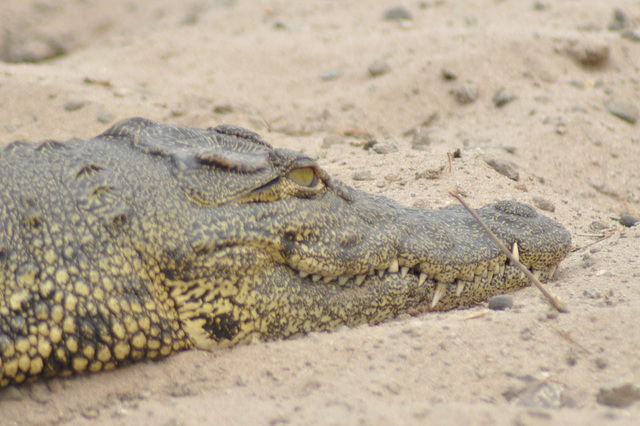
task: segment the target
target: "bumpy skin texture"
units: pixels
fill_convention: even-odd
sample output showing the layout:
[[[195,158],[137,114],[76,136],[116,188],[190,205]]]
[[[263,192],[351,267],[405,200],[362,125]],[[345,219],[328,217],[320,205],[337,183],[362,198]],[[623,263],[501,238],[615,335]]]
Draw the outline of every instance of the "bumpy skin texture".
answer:
[[[140,359],[161,357],[182,349],[226,347],[254,339],[277,339],[310,331],[331,329],[341,324],[377,323],[402,313],[450,309],[482,302],[489,296],[526,285],[526,281],[489,240],[467,212],[457,205],[436,212],[405,208],[385,198],[354,190],[331,178],[310,159],[290,150],[274,149],[252,132],[226,125],[206,130],[167,126],[136,117],[117,124],[95,139],[33,144],[14,142],[0,152],[0,387],[32,378],[105,370]],[[568,231],[526,205],[501,201],[477,210],[490,227],[510,247],[517,243],[521,260],[543,279],[548,278],[571,247]]]

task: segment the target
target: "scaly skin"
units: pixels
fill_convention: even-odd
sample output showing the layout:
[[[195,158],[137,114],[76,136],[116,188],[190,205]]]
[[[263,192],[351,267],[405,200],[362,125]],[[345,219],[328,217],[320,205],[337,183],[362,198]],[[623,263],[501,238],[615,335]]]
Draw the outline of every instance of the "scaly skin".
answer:
[[[206,130],[173,127],[138,118],[122,122],[90,141],[44,142],[37,145],[13,142],[0,153],[0,387],[22,382],[30,378],[105,370],[137,360],[158,358],[182,349],[227,347],[254,339],[276,339],[316,330],[329,330],[341,324],[377,323],[404,313],[465,307],[486,300],[488,296],[527,285],[521,276],[460,206],[433,212],[403,207],[385,198],[354,190],[331,178],[309,158],[289,150],[273,149],[252,132],[229,126]],[[543,279],[548,278],[570,249],[570,236],[565,229],[528,206],[512,202],[500,202],[477,210],[506,246],[518,245],[521,260]]]

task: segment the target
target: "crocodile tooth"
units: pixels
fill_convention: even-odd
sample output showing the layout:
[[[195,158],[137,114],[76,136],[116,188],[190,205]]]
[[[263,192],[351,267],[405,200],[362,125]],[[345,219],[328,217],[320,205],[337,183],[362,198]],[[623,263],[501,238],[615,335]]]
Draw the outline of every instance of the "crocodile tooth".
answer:
[[[519,251],[517,242],[514,242],[512,250],[512,253],[516,260],[519,261]]]
[[[539,280],[540,280],[541,273],[544,272],[540,269],[534,269],[533,272],[534,277]]]
[[[474,292],[477,291],[482,280],[482,277],[479,275],[475,275],[474,279],[473,290]]]
[[[462,280],[458,280],[457,284],[456,295],[457,297],[461,297],[460,296],[464,290],[466,282]]]
[[[338,277],[339,285],[344,286],[346,284],[350,277],[345,275]]]
[[[442,283],[438,283],[434,292],[433,297],[431,304],[431,308],[434,308],[437,304],[438,302],[446,292],[446,284]]]
[[[323,279],[324,283],[328,283],[334,280],[337,277],[331,276],[325,276]]]
[[[356,278],[355,282],[358,286],[362,284],[366,278],[366,275],[364,274],[360,274],[362,275],[357,275]]]
[[[419,280],[418,285],[421,286],[425,282],[427,278],[427,274],[421,272],[419,278]]]
[[[382,278],[384,277],[384,274],[385,270],[378,270],[377,272],[379,277]]]
[[[552,279],[556,271],[557,267],[557,265],[553,265],[548,268],[548,278],[549,280]]]
[[[308,272],[300,271],[299,270],[299,274],[301,278],[306,278],[309,274]]]
[[[393,273],[397,273],[399,270],[399,263],[397,258],[394,258],[388,268],[388,271]]]
[[[401,267],[400,271],[403,278],[407,276],[409,269],[409,267],[404,266],[402,267]]]
[[[314,274],[313,276],[312,274],[312,281],[315,283],[319,281],[322,277],[322,276],[318,274]]]
[[[488,283],[490,283],[491,282],[494,275],[494,272],[488,272],[486,278]]]
[[[503,277],[505,270],[505,265],[503,264],[501,265],[499,265],[499,276]]]
[[[494,268],[493,272],[494,276],[496,274],[500,274],[500,266],[502,265],[496,264],[495,268]]]

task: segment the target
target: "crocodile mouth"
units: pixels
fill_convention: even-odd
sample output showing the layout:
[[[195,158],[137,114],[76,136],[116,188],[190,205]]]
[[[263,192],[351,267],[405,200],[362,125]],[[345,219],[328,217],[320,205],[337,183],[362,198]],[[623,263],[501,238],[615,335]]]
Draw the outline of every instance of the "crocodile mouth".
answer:
[[[528,281],[523,272],[507,259],[506,255],[501,254],[488,261],[456,268],[452,267],[435,268],[428,262],[419,263],[412,266],[402,265],[402,260],[396,257],[385,267],[372,268],[364,274],[332,275],[320,273],[312,273],[300,270],[288,265],[284,265],[300,278],[308,285],[330,285],[345,289],[350,289],[365,286],[373,279],[380,281],[387,279],[392,281],[399,280],[418,287],[425,287],[423,292],[431,295],[429,303],[430,310],[441,310],[450,309],[451,301],[439,307],[439,302],[447,296],[463,299],[465,295],[473,299],[483,300],[488,295],[497,294],[527,285]],[[555,274],[559,262],[549,265],[533,265],[521,262],[538,280],[543,281],[551,280]],[[518,243],[514,241],[511,251],[515,258],[520,261]],[[469,304],[461,301],[457,306],[461,306]],[[480,293],[482,297],[473,297]]]

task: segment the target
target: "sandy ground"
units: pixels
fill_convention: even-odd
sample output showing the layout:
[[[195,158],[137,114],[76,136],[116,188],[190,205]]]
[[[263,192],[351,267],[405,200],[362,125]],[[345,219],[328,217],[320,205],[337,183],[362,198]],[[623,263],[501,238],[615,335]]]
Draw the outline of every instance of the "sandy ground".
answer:
[[[504,312],[485,311],[485,307],[399,319],[389,323],[311,335],[294,340],[257,344],[214,353],[189,351],[156,363],[143,363],[114,372],[12,388],[0,395],[0,424],[377,424],[638,424],[640,403],[617,409],[597,402],[598,392],[625,384],[640,385],[640,227],[626,229],[614,220],[624,214],[637,216],[640,209],[640,134],[635,126],[607,110],[619,104],[632,122],[640,102],[640,34],[633,31],[640,20],[639,2],[619,0],[614,4],[627,16],[616,31],[613,6],[608,0],[544,2],[505,0],[450,1],[230,0],[145,1],[5,0],[0,13],[0,141],[89,138],[121,119],[136,115],[174,124],[207,127],[232,122],[258,131],[274,145],[305,151],[334,176],[355,187],[394,198],[405,204],[434,209],[454,202],[446,191],[457,187],[476,208],[497,199],[513,199],[546,208],[542,212],[562,222],[573,233],[576,249],[562,264],[550,288],[565,301],[571,313],[555,315],[534,288],[514,293],[516,308]],[[485,158],[513,162],[520,179],[512,180],[487,165]],[[394,143],[399,150],[384,155],[363,148],[367,140]],[[385,11],[399,5],[411,14],[410,20],[386,20]],[[462,90],[478,96],[474,102],[462,104],[455,95]],[[498,108],[492,99],[499,89],[509,102]],[[354,180],[354,173],[368,171],[371,180]],[[459,149],[462,156],[449,162],[447,154]]]

